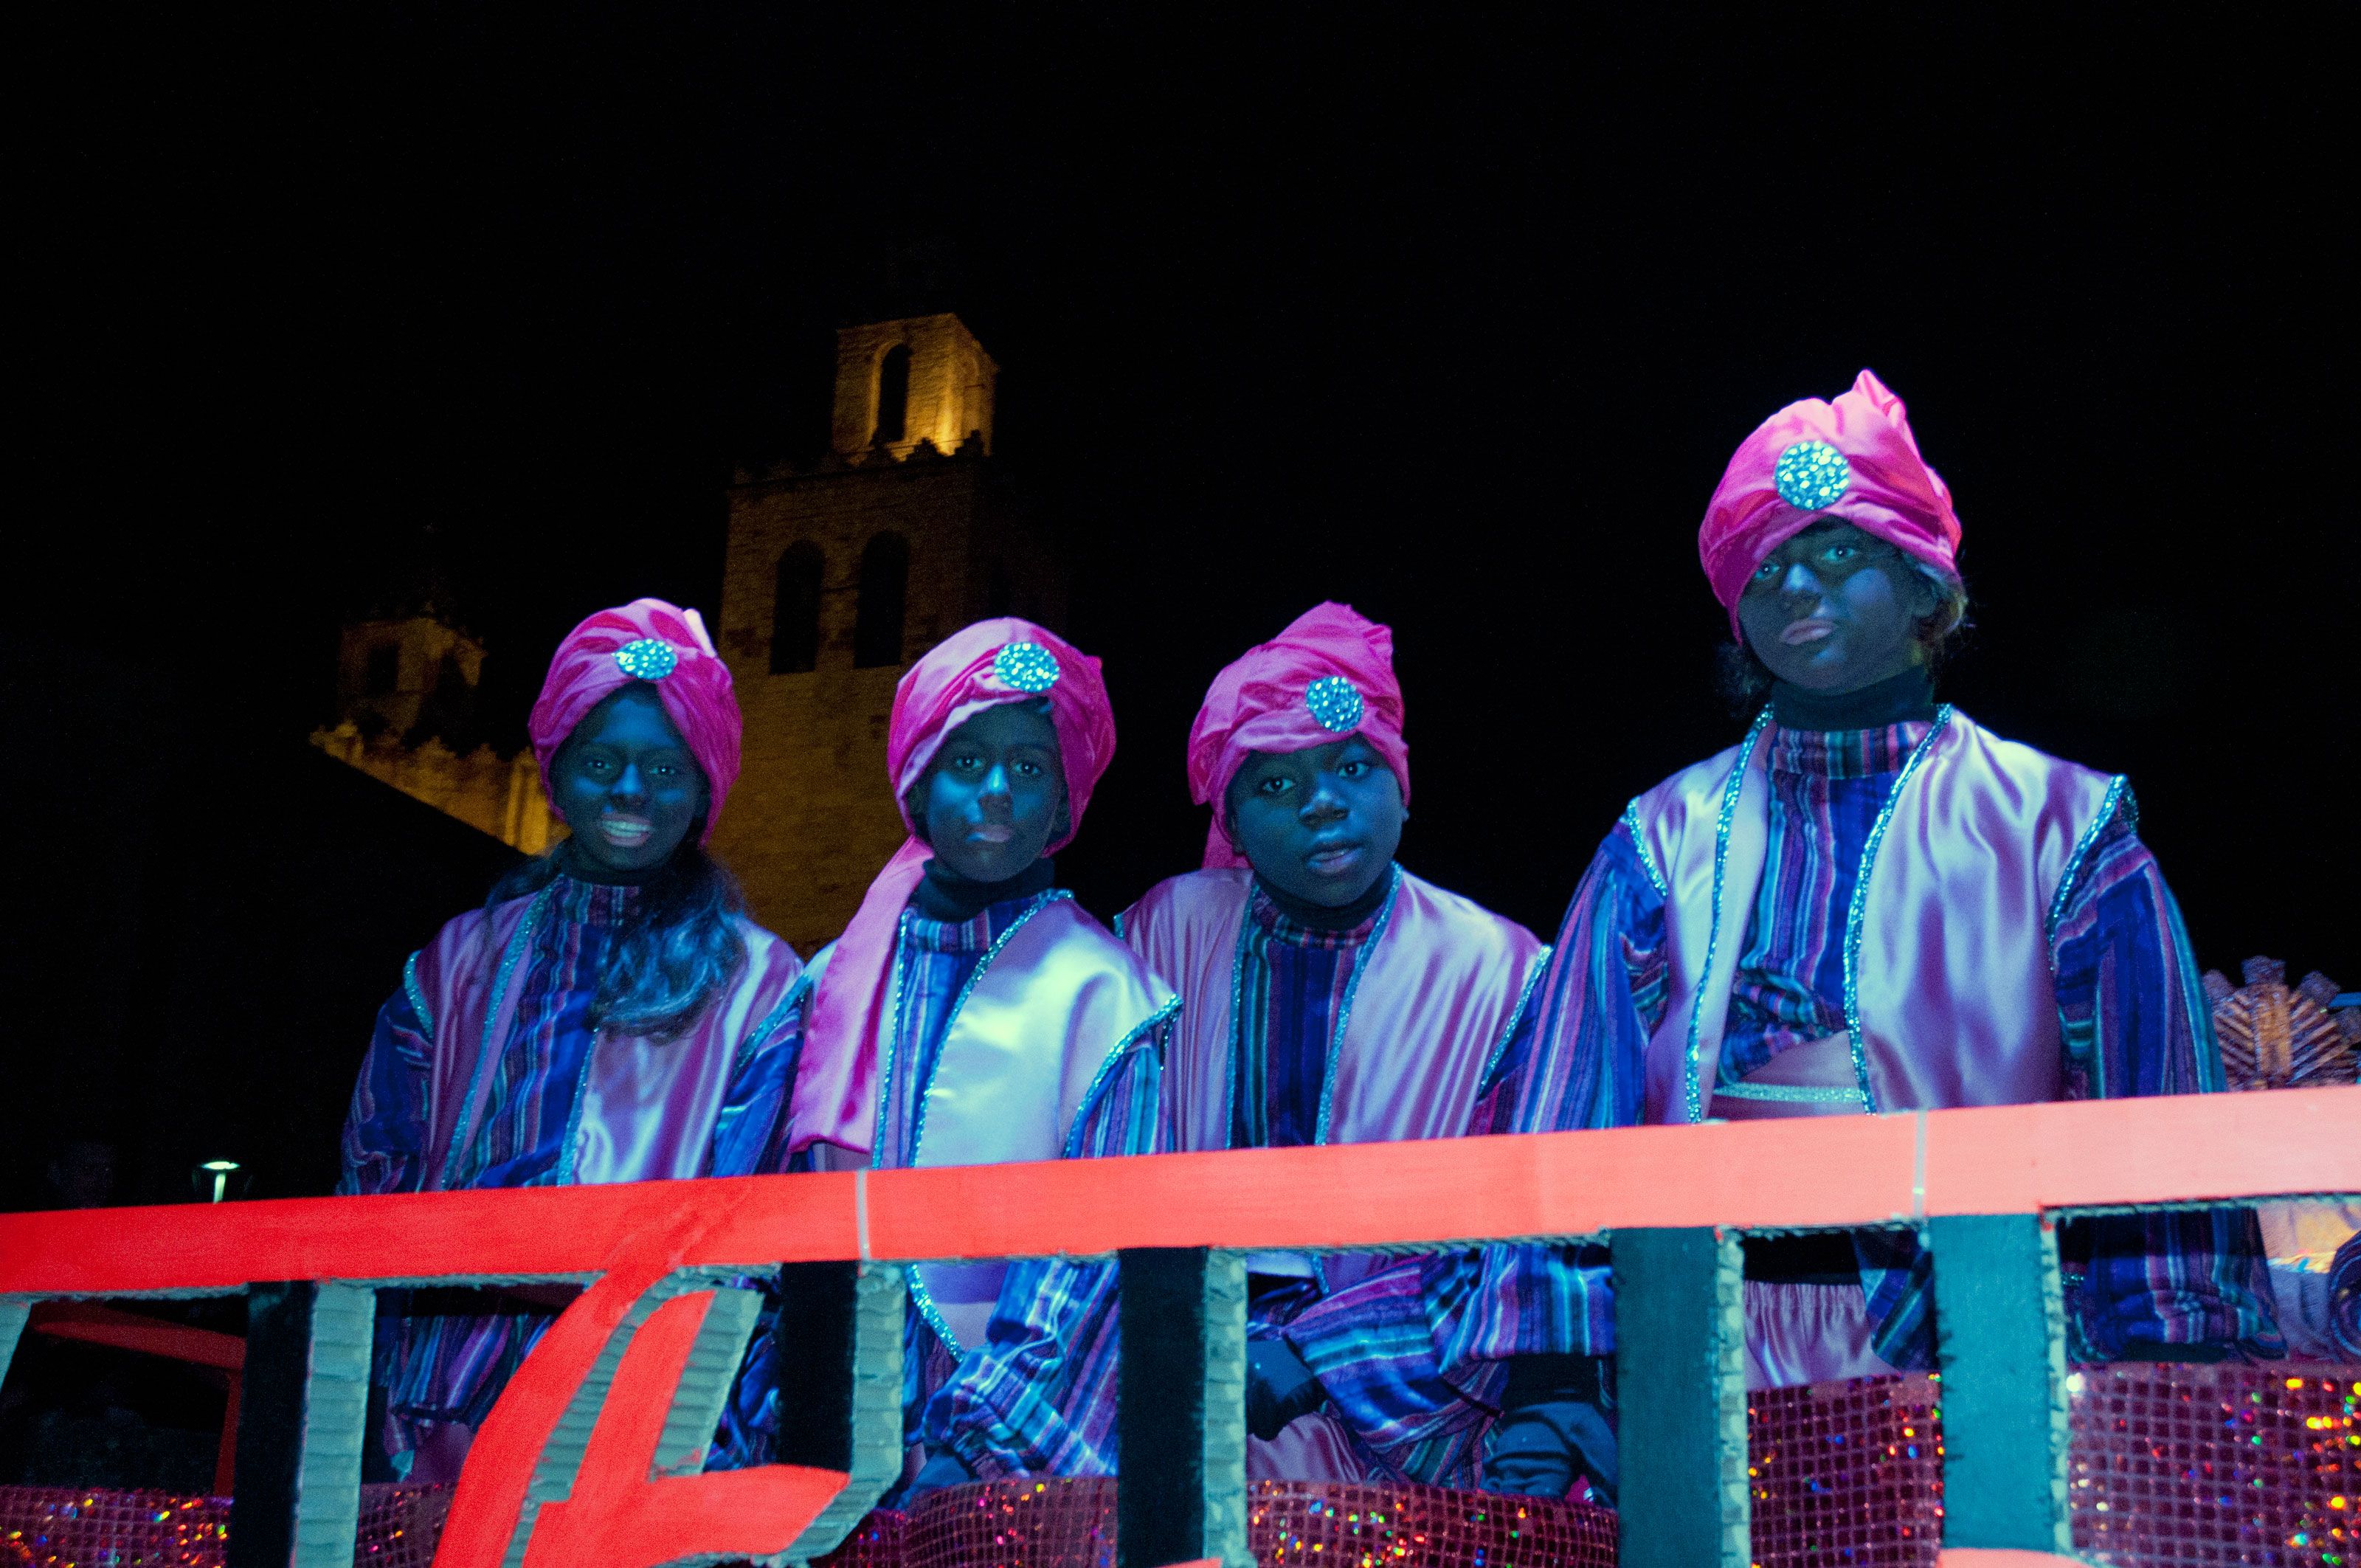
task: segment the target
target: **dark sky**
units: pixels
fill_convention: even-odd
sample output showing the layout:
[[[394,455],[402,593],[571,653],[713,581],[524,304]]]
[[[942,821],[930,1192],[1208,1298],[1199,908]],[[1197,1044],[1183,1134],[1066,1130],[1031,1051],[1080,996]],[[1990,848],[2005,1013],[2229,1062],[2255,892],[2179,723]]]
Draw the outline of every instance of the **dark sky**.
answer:
[[[491,649],[491,717],[512,745],[548,646],[588,609],[650,591],[714,609],[731,465],[818,448],[838,324],[956,309],[1004,366],[998,448],[1063,532],[1078,572],[1071,633],[1106,661],[1125,746],[1068,871],[1102,915],[1190,861],[1202,828],[1181,787],[1181,739],[1212,671],[1321,597],[1344,598],[1397,627],[1417,781],[1411,864],[1546,929],[1625,798],[1736,736],[1708,679],[1721,622],[1695,565],[1695,525],[1731,447],[1784,401],[1839,391],[1867,364],[1897,389],[1959,501],[1979,633],[1946,692],[2000,731],[2131,776],[2208,966],[2267,951],[2361,984],[2352,507],[2353,101],[2325,38],[2293,22],[2136,33],[2121,10],[2084,21],[1909,22],[1894,8],[1736,13],[1640,29],[1276,7],[1117,23],[1077,14],[586,10],[563,23],[448,11],[323,7],[308,20],[94,26],[37,61],[55,93],[16,157],[30,502],[13,530],[20,625],[143,668],[229,733],[299,740],[325,710],[335,624],[435,562]]]

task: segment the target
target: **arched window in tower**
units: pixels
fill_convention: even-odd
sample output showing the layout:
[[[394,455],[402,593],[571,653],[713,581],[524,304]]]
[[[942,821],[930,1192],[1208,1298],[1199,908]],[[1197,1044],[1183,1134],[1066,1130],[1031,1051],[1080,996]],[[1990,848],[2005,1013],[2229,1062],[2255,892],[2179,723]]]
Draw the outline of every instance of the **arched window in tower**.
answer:
[[[902,663],[910,547],[902,536],[886,532],[871,538],[862,557],[854,641],[855,667],[894,666]]]
[[[816,669],[819,641],[819,613],[824,559],[818,545],[807,541],[791,544],[777,561],[770,668],[772,674],[808,672]]]
[[[898,345],[888,350],[880,362],[878,376],[878,412],[874,440],[888,443],[899,442],[906,438],[911,357],[907,345]]]
[[[392,695],[398,685],[401,649],[397,643],[381,642],[368,649],[364,676],[364,694],[370,696],[383,696]]]

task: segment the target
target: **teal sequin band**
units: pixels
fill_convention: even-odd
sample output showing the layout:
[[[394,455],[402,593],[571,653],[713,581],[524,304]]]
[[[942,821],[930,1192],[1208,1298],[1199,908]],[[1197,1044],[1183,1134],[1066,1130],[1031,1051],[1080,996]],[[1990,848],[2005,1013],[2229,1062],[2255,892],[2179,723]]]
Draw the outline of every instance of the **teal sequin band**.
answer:
[[[1763,733],[1772,723],[1772,709],[1766,706],[1759,714],[1738,750],[1734,764],[1723,788],[1717,817],[1708,927],[1704,959],[1691,1007],[1685,1054],[1685,1107],[1689,1124],[1704,1120],[1703,1097],[1699,1081],[1702,1023],[1722,924],[1724,880],[1731,829],[1751,757]]]
[[[616,664],[628,677],[659,682],[678,668],[679,653],[671,644],[662,640],[650,638],[633,641],[616,650],[613,655]]]
[[[1341,734],[1351,731],[1358,726],[1364,715],[1364,700],[1351,682],[1341,676],[1329,676],[1313,681],[1306,688],[1304,703],[1314,719],[1329,731]]]
[[[1818,511],[1834,504],[1848,491],[1852,475],[1847,458],[1832,445],[1816,439],[1795,443],[1784,450],[1774,465],[1774,482],[1777,492],[1784,502],[1803,511]]]
[[[1808,1103],[1849,1103],[1866,1110],[1866,1105],[1858,1088],[1843,1086],[1756,1084],[1741,1081],[1733,1084],[1716,1084],[1714,1091],[1715,1099],[1731,1098],[1766,1102]]]
[[[1038,643],[1028,641],[1005,643],[995,654],[993,663],[993,674],[1001,683],[1015,689],[1033,694],[1047,692],[1055,685],[1062,674],[1053,654]]]

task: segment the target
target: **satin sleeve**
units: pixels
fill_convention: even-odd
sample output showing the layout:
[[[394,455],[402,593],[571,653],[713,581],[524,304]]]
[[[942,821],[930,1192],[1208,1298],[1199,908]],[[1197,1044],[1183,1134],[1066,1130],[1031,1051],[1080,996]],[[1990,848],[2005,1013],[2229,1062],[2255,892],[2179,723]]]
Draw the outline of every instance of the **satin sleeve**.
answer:
[[[1595,855],[1570,901],[1537,994],[1532,1046],[1508,1130],[1543,1132],[1636,1124],[1643,1109],[1645,1049],[1666,1005],[1665,900],[1626,819],[1617,822]]]
[[[2152,853],[2137,836],[2136,808],[2127,792],[2073,871],[2076,880],[2051,933],[2068,1098],[2102,1099],[2220,1091],[2224,1086],[2212,1019],[2180,911]],[[2103,1360],[2191,1346],[2235,1347],[2249,1354],[2280,1354],[2259,1224],[2250,1208],[2224,1208],[2103,1217],[2084,1222],[2087,1266],[2074,1290],[2084,1352]]]
[[[2069,1099],[2105,1099],[2218,1091],[2224,1086],[2210,1012],[2179,908],[2152,854],[2137,836],[2136,807],[2127,793],[2075,868],[2075,882],[2052,929],[2050,945],[2065,1055],[2065,1085]]]
[[[1611,1276],[1605,1246],[1585,1243],[1499,1244],[1427,1263],[1421,1291],[1426,1314],[1433,1326],[1440,1371],[1458,1380],[1477,1363],[1534,1354],[1612,1354],[1615,1343]],[[1523,1091],[1538,1060],[1534,1051],[1547,977],[1528,999],[1487,1092],[1497,1114],[1473,1131],[1500,1133],[1533,1130],[1516,1124],[1518,1109],[1534,1101]]]
[[[1355,1431],[1381,1453],[1404,1457],[1466,1423],[1473,1401],[1496,1404],[1508,1360],[1532,1353],[1612,1355],[1615,1343],[1611,1274],[1603,1245],[1508,1244],[1408,1256],[1308,1307],[1278,1331],[1321,1381],[1323,1392]],[[1536,985],[1483,1088],[1474,1135],[1510,1132],[1526,1078],[1534,1067],[1542,989]]]
[[[706,1174],[717,1177],[779,1173],[787,1168],[788,1117],[803,1038],[803,1007],[809,991],[796,986],[740,1046],[713,1133]]]
[[[921,1424],[926,1443],[954,1451],[972,1472],[985,1479],[1015,1475],[1105,1475],[1116,1473],[1115,1387],[1119,1342],[1117,1265],[1048,1258],[1016,1260],[1010,1265],[982,1345],[972,1351],[927,1406]],[[1162,1054],[1160,1036],[1131,1048],[1083,1111],[1076,1134],[1076,1158],[1157,1153],[1162,1143],[1159,1110]]]
[[[343,1170],[335,1190],[337,1195],[363,1195],[417,1190],[422,1181],[433,1047],[409,984],[394,992],[379,1011],[371,1041],[363,1060],[342,1136]]]

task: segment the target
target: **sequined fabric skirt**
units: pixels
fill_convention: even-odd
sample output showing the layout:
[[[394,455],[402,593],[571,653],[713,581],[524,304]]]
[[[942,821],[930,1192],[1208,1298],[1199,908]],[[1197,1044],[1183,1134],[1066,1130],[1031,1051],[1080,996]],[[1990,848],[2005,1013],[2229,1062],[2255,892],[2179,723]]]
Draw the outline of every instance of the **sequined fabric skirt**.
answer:
[[[2361,1365],[2081,1366],[2070,1375],[2069,1496],[2076,1554],[2112,1568],[2185,1568],[2231,1563],[2322,1568],[2361,1562]],[[1942,1521],[1940,1378],[1916,1374],[1762,1390],[1749,1395],[1752,1562],[1767,1568],[1934,1568]],[[1616,1516],[1600,1509],[1438,1488],[1257,1481],[1250,1492],[1249,1539],[1262,1568],[1333,1563],[1500,1568],[1521,1563],[1613,1563]],[[983,1483],[935,1494],[909,1515],[874,1514],[826,1563],[840,1568],[1113,1568],[1115,1488],[1110,1481]],[[226,1553],[228,1500],[152,1492],[0,1486],[0,1568],[52,1568],[104,1562],[220,1568]],[[451,1497],[450,1487],[364,1486],[356,1568],[429,1568]]]

